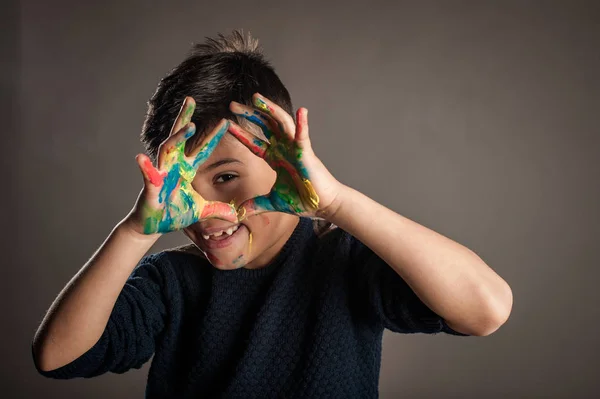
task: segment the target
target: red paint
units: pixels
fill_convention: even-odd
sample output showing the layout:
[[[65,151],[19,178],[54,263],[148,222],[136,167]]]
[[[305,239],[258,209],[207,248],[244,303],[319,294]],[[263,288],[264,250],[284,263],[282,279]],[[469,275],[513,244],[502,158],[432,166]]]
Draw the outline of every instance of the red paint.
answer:
[[[265,226],[268,226],[270,224],[270,220],[268,216],[265,214],[261,214],[262,219],[265,224]]]
[[[307,125],[307,116],[306,118],[307,113],[302,111],[306,109],[304,109],[304,108],[300,108],[297,110],[296,117],[299,126],[303,127]]]
[[[255,144],[253,140],[249,139],[243,131],[235,125],[231,124],[229,130],[239,141],[250,149],[254,153],[259,156],[264,158],[264,156],[266,149],[263,147]]]
[[[209,252],[206,252],[207,257],[211,264],[215,265],[213,266],[221,265],[221,261],[213,254]]]
[[[143,168],[145,173],[147,177],[154,186],[158,187],[162,186],[162,185],[167,174],[167,172],[161,172],[156,169],[152,164],[149,158],[145,158],[143,164]]]
[[[224,203],[215,201],[206,203],[201,212],[200,219],[205,219],[212,215],[213,216],[220,216],[226,219],[226,220],[237,221],[237,217],[235,209],[229,204]]]
[[[289,173],[292,178],[296,179],[300,179],[300,176],[298,172],[288,161],[284,160],[276,160],[278,161],[273,161],[272,165],[272,168],[280,167],[284,169]]]
[[[252,198],[244,203],[244,207],[246,210],[246,218],[253,215],[257,211],[261,210],[257,205],[254,198]]]

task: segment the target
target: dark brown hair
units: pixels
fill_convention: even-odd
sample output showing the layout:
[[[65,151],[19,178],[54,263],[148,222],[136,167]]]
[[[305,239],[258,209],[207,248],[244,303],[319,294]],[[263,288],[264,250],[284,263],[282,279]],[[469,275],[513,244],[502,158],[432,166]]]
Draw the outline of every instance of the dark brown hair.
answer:
[[[215,38],[207,38],[204,43],[194,45],[188,57],[163,78],[148,103],[148,108],[141,135],[141,139],[150,158],[155,162],[159,145],[167,138],[185,97],[190,96],[194,98],[197,106],[191,120],[196,124],[197,133],[192,140],[200,139],[223,118],[232,119],[246,128],[255,129],[255,126],[229,112],[229,105],[232,100],[251,106],[251,97],[255,92],[259,92],[276,103],[294,118],[291,99],[288,91],[260,50],[258,41],[249,34],[236,30],[230,36],[219,35]],[[189,145],[195,145],[193,140]]]
[[[275,102],[294,118],[294,114],[290,94],[262,53],[257,39],[236,29],[228,37],[218,33],[217,38],[206,38],[204,43],[194,45],[189,55],[160,81],[154,94],[148,102],[148,109],[140,138],[150,158],[155,162],[159,145],[168,137],[172,125],[186,96],[191,96],[196,101],[196,108],[191,120],[195,123],[197,132],[189,142],[192,147],[223,118],[232,119],[247,129],[256,131],[258,127],[235,115],[228,109],[231,101],[252,105],[251,95],[258,92]],[[313,226],[319,236],[331,230],[332,224],[322,220],[313,220]]]

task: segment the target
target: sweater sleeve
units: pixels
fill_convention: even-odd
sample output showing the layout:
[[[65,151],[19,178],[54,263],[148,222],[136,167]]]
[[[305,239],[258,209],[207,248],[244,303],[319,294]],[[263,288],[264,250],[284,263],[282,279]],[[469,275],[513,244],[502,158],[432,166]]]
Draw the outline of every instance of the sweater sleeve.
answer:
[[[36,365],[38,372],[46,377],[60,379],[67,379],[79,377],[89,378],[108,372],[123,373],[132,368],[139,368],[152,357],[155,349],[155,341],[165,325],[166,309],[162,294],[163,279],[159,270],[152,260],[155,255],[149,255],[142,259],[131,274],[118,297],[103,333],[95,345],[78,358],[60,368],[49,371],[43,371]]]
[[[453,335],[468,336],[450,328],[442,317],[438,315],[425,305],[404,280],[384,261],[363,243],[352,237],[351,255],[354,261],[357,283],[367,302],[370,312],[385,328],[398,333],[425,333],[432,334],[442,332]]]

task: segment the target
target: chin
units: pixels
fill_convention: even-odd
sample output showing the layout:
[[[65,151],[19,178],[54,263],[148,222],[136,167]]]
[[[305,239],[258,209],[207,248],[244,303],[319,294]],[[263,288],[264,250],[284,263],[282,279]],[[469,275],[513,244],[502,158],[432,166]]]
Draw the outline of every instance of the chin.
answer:
[[[184,232],[205,255],[211,264],[219,270],[233,270],[246,267],[259,257],[264,258],[265,252],[276,254],[278,247],[283,245],[282,238],[292,231],[299,220],[297,216],[280,213],[264,213],[247,219],[233,227],[231,234],[217,232],[218,236],[214,237],[207,233],[231,227],[231,224],[220,221],[210,221],[200,222],[186,228]],[[262,258],[261,262],[266,261]]]
[[[250,229],[244,222],[234,227],[234,231],[229,234],[226,232],[222,233],[217,236],[209,235],[208,240],[204,234],[206,230],[199,222],[183,230],[186,236],[187,235],[204,254],[212,266],[220,270],[234,270],[245,266],[250,262],[249,255],[251,249],[251,238]],[[227,224],[216,224],[216,226],[222,226],[227,227]],[[215,223],[211,229],[215,229]]]

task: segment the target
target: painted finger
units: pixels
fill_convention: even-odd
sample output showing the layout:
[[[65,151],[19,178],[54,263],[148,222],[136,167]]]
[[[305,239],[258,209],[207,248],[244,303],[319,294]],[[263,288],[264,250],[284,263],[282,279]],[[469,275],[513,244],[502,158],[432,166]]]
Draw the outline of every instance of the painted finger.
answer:
[[[229,132],[248,148],[251,152],[260,157],[263,158],[265,157],[265,153],[269,146],[269,144],[259,138],[251,133],[247,131],[233,121],[230,121]]]
[[[308,117],[308,110],[305,108],[298,108],[296,115],[296,135],[295,140],[300,148],[305,148],[310,146],[309,134]]]
[[[204,203],[204,206],[199,216],[199,220],[212,219],[219,219],[227,221],[233,223],[237,223],[238,221],[237,211],[234,205],[222,202],[216,201],[208,201]]]
[[[161,187],[164,181],[165,175],[166,177],[166,172],[161,172],[154,167],[149,157],[144,154],[138,154],[136,157],[136,161],[140,169],[143,176],[144,182],[147,187],[153,186],[154,187]]]
[[[282,132],[279,131],[279,128],[275,120],[263,112],[248,106],[232,101],[230,104],[230,109],[232,113],[239,116],[260,127],[265,137],[269,140],[274,136],[278,138],[282,136]]]
[[[285,110],[275,103],[258,93],[253,94],[253,102],[255,107],[271,117],[277,122],[279,129],[292,139],[294,139],[295,133],[295,124],[293,118]]]
[[[250,199],[246,201],[241,204],[238,210],[238,214],[239,222],[250,217],[256,215],[266,212],[273,212],[277,210],[271,202],[270,196],[270,195],[258,196]]]
[[[171,136],[160,145],[158,151],[158,159],[157,166],[159,170],[163,171],[172,165],[176,163],[185,161],[185,156],[184,151],[185,143],[195,132],[195,126],[192,122],[182,127],[178,132]]]
[[[191,122],[191,119],[195,109],[196,103],[192,97],[186,97],[183,102],[182,106],[175,120],[170,132],[169,136],[176,134],[180,130],[186,125]]]
[[[195,170],[208,159],[223,137],[228,130],[230,122],[226,119],[222,119],[203,139],[190,153],[189,158],[191,167]]]

